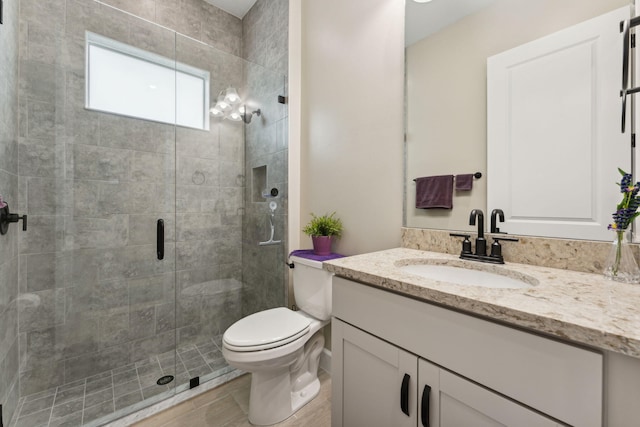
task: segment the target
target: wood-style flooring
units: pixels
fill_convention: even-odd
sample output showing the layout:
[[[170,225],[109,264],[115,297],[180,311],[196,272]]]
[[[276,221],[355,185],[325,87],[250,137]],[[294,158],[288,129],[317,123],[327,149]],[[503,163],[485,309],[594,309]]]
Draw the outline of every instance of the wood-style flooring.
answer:
[[[247,417],[249,405],[250,375],[248,374],[237,378],[228,383],[204,393],[137,423],[135,427],[251,427]],[[331,423],[331,377],[325,372],[319,369],[319,377],[321,384],[319,395],[287,420],[275,425],[285,427],[329,427]]]

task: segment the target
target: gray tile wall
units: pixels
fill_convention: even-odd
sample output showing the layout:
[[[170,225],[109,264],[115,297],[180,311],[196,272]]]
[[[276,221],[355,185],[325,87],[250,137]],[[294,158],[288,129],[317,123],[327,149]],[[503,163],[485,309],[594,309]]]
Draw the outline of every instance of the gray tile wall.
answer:
[[[245,165],[247,176],[247,184],[244,197],[245,204],[243,252],[243,311],[245,315],[268,308],[286,305],[286,296],[288,272],[285,268],[285,260],[289,249],[287,243],[288,175],[288,106],[277,103],[277,95],[286,95],[286,76],[288,68],[288,0],[258,0],[243,20],[243,55],[251,63],[246,70],[247,87],[252,90],[250,101],[261,108],[263,115],[259,120],[255,118],[246,128],[245,138],[246,142]],[[278,188],[279,196],[275,200],[278,204],[275,220],[275,240],[282,240],[283,244],[276,246],[258,246],[256,242],[268,240],[270,233],[268,199],[254,200],[251,176],[253,170],[266,165],[267,173],[267,189]]]
[[[211,129],[210,133],[178,128],[176,141],[177,163],[176,202],[177,218],[176,244],[178,345],[200,342],[223,333],[226,328],[241,317],[240,294],[242,287],[242,255],[241,251],[244,177],[244,147],[243,124],[211,117]],[[211,101],[215,100],[219,92],[230,86],[240,89],[244,86],[243,77],[244,60],[233,54],[214,49],[183,36],[178,36],[176,46],[178,61],[211,71]]]
[[[214,47],[219,50],[240,57],[242,46],[242,22],[237,18],[221,10],[202,0],[103,0],[103,2],[142,18],[151,21]]]
[[[259,64],[272,71],[283,76],[288,75],[288,44],[289,0],[257,0],[256,3],[243,19],[243,57],[252,62]]]
[[[18,43],[19,35],[18,4],[14,1],[4,3],[4,12],[3,23],[0,27],[0,193],[9,204],[12,212],[18,209],[17,113],[18,91]],[[18,279],[19,260],[18,255],[18,233],[22,233],[21,226],[12,225],[6,235],[0,236],[0,403],[3,408],[3,420],[7,425],[16,408],[19,396],[18,371],[19,350],[17,314]]]
[[[84,30],[89,30],[171,58],[177,54],[177,60],[212,71],[212,99],[226,84],[241,85],[245,66],[238,57],[241,21],[200,1],[111,1],[116,6],[219,47],[215,49],[107,6],[86,0],[21,0],[20,15],[19,142],[16,154],[20,177],[12,177],[19,189],[19,209],[29,214],[29,233],[19,234],[20,272],[19,277],[20,303],[12,306],[19,314],[20,365],[20,392],[24,396],[172,350],[176,346],[211,339],[240,317],[242,266],[241,246],[244,173],[243,128],[237,123],[212,121],[210,132],[200,131],[84,110]],[[155,219],[165,218],[167,237],[165,261],[155,260]],[[227,34],[211,41],[217,31]]]

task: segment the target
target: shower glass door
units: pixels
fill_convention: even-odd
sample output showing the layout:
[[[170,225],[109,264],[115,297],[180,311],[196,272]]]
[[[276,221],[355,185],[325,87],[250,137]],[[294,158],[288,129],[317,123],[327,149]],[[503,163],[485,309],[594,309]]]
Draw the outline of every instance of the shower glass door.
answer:
[[[20,210],[29,214],[29,230],[19,236],[21,273],[19,331],[21,335],[20,390],[23,404],[18,415],[25,425],[98,425],[174,394],[177,374],[175,357],[177,328],[175,274],[175,196],[176,168],[175,145],[176,66],[175,32],[95,1],[79,0],[70,2],[49,2],[46,8],[33,1],[21,2],[20,97],[21,117],[19,155]],[[158,243],[159,219],[165,241]]]
[[[285,106],[277,101],[284,92],[284,77],[239,57],[179,34],[176,38],[176,60],[178,69],[183,64],[210,72],[209,87],[210,106],[215,109],[209,117],[209,128],[205,130],[182,126],[176,127],[176,280],[177,382],[179,391],[192,377],[199,377],[201,382],[214,378],[227,379],[239,374],[226,364],[222,354],[222,335],[229,326],[247,314],[267,308],[285,305],[285,254],[286,146],[282,137],[286,132]],[[274,226],[274,243],[260,246],[261,241],[269,241],[272,222]],[[181,94],[188,83],[177,81],[177,93]],[[276,193],[265,196],[266,187],[279,189]]]
[[[96,0],[72,0],[43,4],[36,0],[20,1],[20,84],[19,197],[17,211],[29,215],[29,230],[19,235],[20,285],[18,327],[20,335],[20,403],[16,416],[23,425],[101,425],[188,389],[192,380],[222,382],[240,374],[224,363],[221,338],[227,327],[243,316],[267,308],[286,305],[286,258],[287,123],[286,106],[278,102],[278,95],[286,95],[283,76],[239,57],[239,52],[226,52]],[[240,98],[233,108],[244,107],[245,115],[239,119],[210,116],[209,108],[232,87]]]
[[[178,33],[176,40],[176,63],[210,71],[209,102],[214,109],[220,106],[219,101],[229,101],[228,107],[210,116],[208,131],[178,125],[176,132],[176,297],[177,365],[179,387],[187,379],[198,375],[201,381],[226,375],[226,379],[237,374],[225,361],[222,355],[222,335],[229,326],[244,316],[263,309],[286,305],[285,295],[286,209],[287,180],[286,107],[277,97],[284,95],[284,77],[261,66]],[[271,224],[273,224],[273,239],[268,245],[260,244],[271,239]],[[178,81],[178,94],[184,88]],[[237,99],[228,98],[232,93]]]

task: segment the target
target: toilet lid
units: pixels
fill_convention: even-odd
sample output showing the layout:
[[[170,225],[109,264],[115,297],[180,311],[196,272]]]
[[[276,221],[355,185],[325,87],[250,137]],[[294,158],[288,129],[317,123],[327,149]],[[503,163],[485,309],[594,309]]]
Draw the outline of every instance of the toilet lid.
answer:
[[[223,339],[226,345],[231,349],[237,351],[251,351],[262,350],[283,345],[296,340],[308,331],[311,320],[287,308],[280,307],[255,313],[238,321],[228,328],[224,334]]]

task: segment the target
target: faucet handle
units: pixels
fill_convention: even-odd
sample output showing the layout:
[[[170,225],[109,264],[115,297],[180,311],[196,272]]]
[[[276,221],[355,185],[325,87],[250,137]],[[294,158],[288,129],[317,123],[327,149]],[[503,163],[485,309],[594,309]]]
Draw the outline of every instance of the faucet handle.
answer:
[[[501,250],[501,246],[500,241],[508,241],[515,242],[520,241],[516,238],[498,237],[494,237],[494,241],[491,246],[491,252],[490,256],[499,260],[503,263],[503,258]]]
[[[493,237],[494,241],[498,242],[501,241],[505,241],[518,242],[519,240],[520,239],[509,237]]]
[[[472,253],[471,246],[470,235],[466,234],[450,233],[450,236],[455,237],[461,237],[463,238],[461,255],[464,254],[470,254]]]
[[[22,227],[23,231],[27,231],[27,215],[25,214],[21,216],[15,213],[10,213],[8,204],[4,203],[4,206],[0,208],[0,235],[4,235],[7,233],[9,224],[12,223],[16,223],[21,220],[23,221]]]

